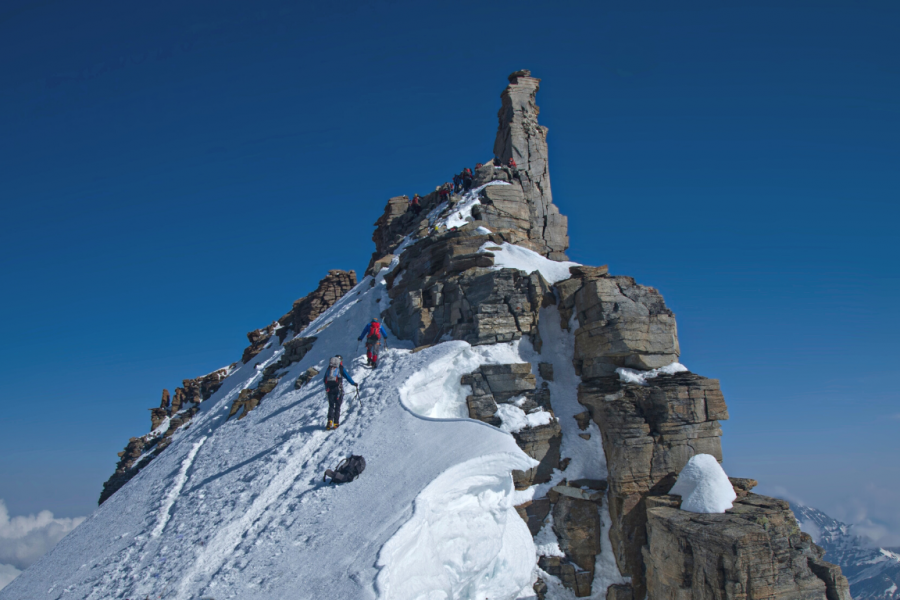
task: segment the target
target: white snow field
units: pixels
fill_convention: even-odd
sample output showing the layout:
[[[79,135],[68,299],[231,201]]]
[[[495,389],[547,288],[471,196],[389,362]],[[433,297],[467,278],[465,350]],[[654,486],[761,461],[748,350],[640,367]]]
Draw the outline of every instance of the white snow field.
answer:
[[[599,429],[591,422],[589,440],[581,439],[574,415],[585,410],[577,401],[578,378],[572,365],[574,320],[564,331],[556,306],[543,309],[539,318],[544,354],[537,354],[528,341],[473,347],[462,341],[447,341],[417,352],[391,335],[377,371],[368,369],[357,339],[366,323],[388,304],[383,271],[374,278],[368,276],[299,335],[319,337],[309,354],[287,369],[278,386],[245,419],[225,421],[239,391],[258,384],[264,368],[283,353],[277,338],[248,364],[237,367],[189,424],[176,433],[170,446],[46,555],[0,592],[1,600],[286,599],[451,599],[496,600],[534,597],[532,585],[539,574],[549,585],[549,599],[574,599],[574,593],[536,567],[538,554],[560,553],[549,522],[538,536],[538,548],[513,506],[542,495],[564,478],[605,478],[607,473]],[[515,492],[510,471],[533,465],[508,432],[469,418],[460,377],[484,364],[531,362],[540,386],[537,362],[552,362],[555,376],[549,384],[554,412],[564,431],[562,456],[572,458],[565,474],[556,471],[551,482]],[[300,390],[293,389],[296,378],[312,365],[322,371],[330,356],[342,354],[348,371],[360,385],[359,398],[347,383],[340,429],[324,431],[327,404],[321,375]],[[609,516],[604,505],[603,552],[598,557],[592,598],[605,599],[608,584],[626,581],[617,571],[608,538]],[[368,467],[356,481],[338,486],[322,483],[323,471],[352,453],[364,456]],[[552,281],[562,276],[539,255],[504,245],[502,262],[530,272],[540,269]],[[511,405],[502,419],[507,430],[550,420],[549,413],[527,414]]]
[[[699,454],[692,457],[681,471],[675,484],[670,491],[670,494],[682,496],[681,510],[698,513],[723,513],[728,509],[732,508],[732,503],[736,498],[736,494],[726,474],[718,462],[711,454]]]

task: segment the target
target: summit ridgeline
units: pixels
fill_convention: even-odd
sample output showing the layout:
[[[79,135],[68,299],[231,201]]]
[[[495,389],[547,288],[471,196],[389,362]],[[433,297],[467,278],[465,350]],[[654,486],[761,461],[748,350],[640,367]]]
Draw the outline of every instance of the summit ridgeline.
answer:
[[[493,156],[426,194],[391,198],[375,224],[375,251],[360,282],[353,271],[333,271],[277,321],[246,335],[250,343],[239,361],[203,377],[187,380],[151,411],[151,433],[129,440],[95,514],[4,590],[0,599],[194,598],[376,598],[410,600],[419,598],[661,600],[851,600],[847,580],[800,528],[787,502],[752,493],[756,480],[727,477],[722,468],[721,423],[729,413],[718,381],[692,373],[681,364],[676,319],[659,292],[607,269],[567,262],[567,221],[552,202],[546,129],[538,123],[538,80],[524,69],[511,74],[502,94]],[[326,484],[321,477],[352,454],[365,457],[365,471],[348,484]],[[392,342],[374,362],[363,355],[359,342],[379,317]],[[344,396],[333,387],[328,423],[325,377],[339,365],[356,391]]]

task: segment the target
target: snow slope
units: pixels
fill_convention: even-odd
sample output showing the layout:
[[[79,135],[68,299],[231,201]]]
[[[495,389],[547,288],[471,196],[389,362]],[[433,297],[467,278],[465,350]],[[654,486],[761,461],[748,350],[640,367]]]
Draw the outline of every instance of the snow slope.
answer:
[[[430,366],[467,354],[463,371],[489,362],[505,362],[516,355],[518,344],[474,352],[463,342],[449,342],[415,353],[403,347],[385,351],[378,371],[366,369],[356,351],[356,337],[386,299],[381,276],[373,288],[368,277],[301,334],[319,336],[311,353],[290,368],[279,384],[246,419],[226,421],[228,410],[241,390],[257,384],[263,369],[282,353],[277,340],[254,359],[260,366],[240,365],[184,431],[177,432],[171,446],[50,552],[0,593],[2,600],[39,599],[178,598],[378,598],[380,586],[407,586],[392,560],[407,561],[392,549],[402,545],[403,534],[378,558],[382,548],[405,525],[414,529],[425,519],[437,540],[456,519],[468,520],[473,538],[461,537],[456,543],[479,548],[479,561],[460,560],[451,550],[417,558],[419,567],[448,577],[442,585],[447,597],[501,597],[516,597],[522,587],[531,587],[534,553],[522,543],[531,536],[512,508],[512,469],[527,468],[531,461],[508,434],[483,423],[465,418],[436,419],[420,416],[401,402],[401,397],[415,398],[416,383]],[[341,428],[331,433],[323,430],[327,406],[320,377],[299,391],[292,389],[297,376],[311,366],[322,368],[329,357],[341,352],[353,378],[361,384],[358,401],[348,384]],[[340,487],[322,484],[322,473],[352,452],[367,457],[367,470],[357,481]],[[464,517],[445,514],[435,522],[424,516],[430,498],[445,498],[449,495],[468,507]],[[437,394],[435,415],[457,414],[458,395]],[[501,565],[517,563],[503,583],[494,576]],[[488,530],[499,535],[500,542],[485,546],[479,542]],[[475,492],[481,479],[487,491]]]

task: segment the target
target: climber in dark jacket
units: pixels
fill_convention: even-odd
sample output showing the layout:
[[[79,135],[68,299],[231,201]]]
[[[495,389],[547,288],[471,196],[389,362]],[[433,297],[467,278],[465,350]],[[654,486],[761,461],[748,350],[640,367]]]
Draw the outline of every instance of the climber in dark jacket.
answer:
[[[326,429],[329,430],[336,429],[339,425],[341,407],[343,399],[343,379],[346,378],[351,385],[358,387],[347,372],[344,366],[340,355],[337,355],[330,360],[327,368],[326,366],[324,379],[329,405]]]
[[[416,216],[420,213],[422,209],[420,196],[418,194],[414,194],[414,196],[409,202],[409,208]]]
[[[473,174],[469,168],[465,168],[461,174],[461,178],[463,186],[463,191],[467,192],[471,189],[473,182]]]

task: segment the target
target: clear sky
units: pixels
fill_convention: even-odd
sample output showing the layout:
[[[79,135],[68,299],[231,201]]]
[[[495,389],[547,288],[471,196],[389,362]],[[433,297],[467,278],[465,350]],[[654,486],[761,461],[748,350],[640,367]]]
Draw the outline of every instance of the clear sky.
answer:
[[[396,1],[323,3],[4,0],[0,7],[0,282],[0,374],[4,383],[0,430],[0,495],[13,516],[49,509],[62,518],[88,515],[128,438],[146,433],[161,391],[239,359],[247,331],[269,324],[334,268],[364,270],[372,250],[372,225],[390,196],[426,192],[464,167],[490,158],[500,97],[508,72],[527,67],[542,80],[540,121],[548,127],[554,201],[570,219],[571,257],[659,288],[677,315],[685,366],[721,381],[732,414],[723,439],[726,471],[761,480],[761,491],[801,500],[844,520],[863,523],[883,543],[900,544],[900,395],[897,389],[900,191],[900,5],[896,2],[735,2],[445,3]]]

